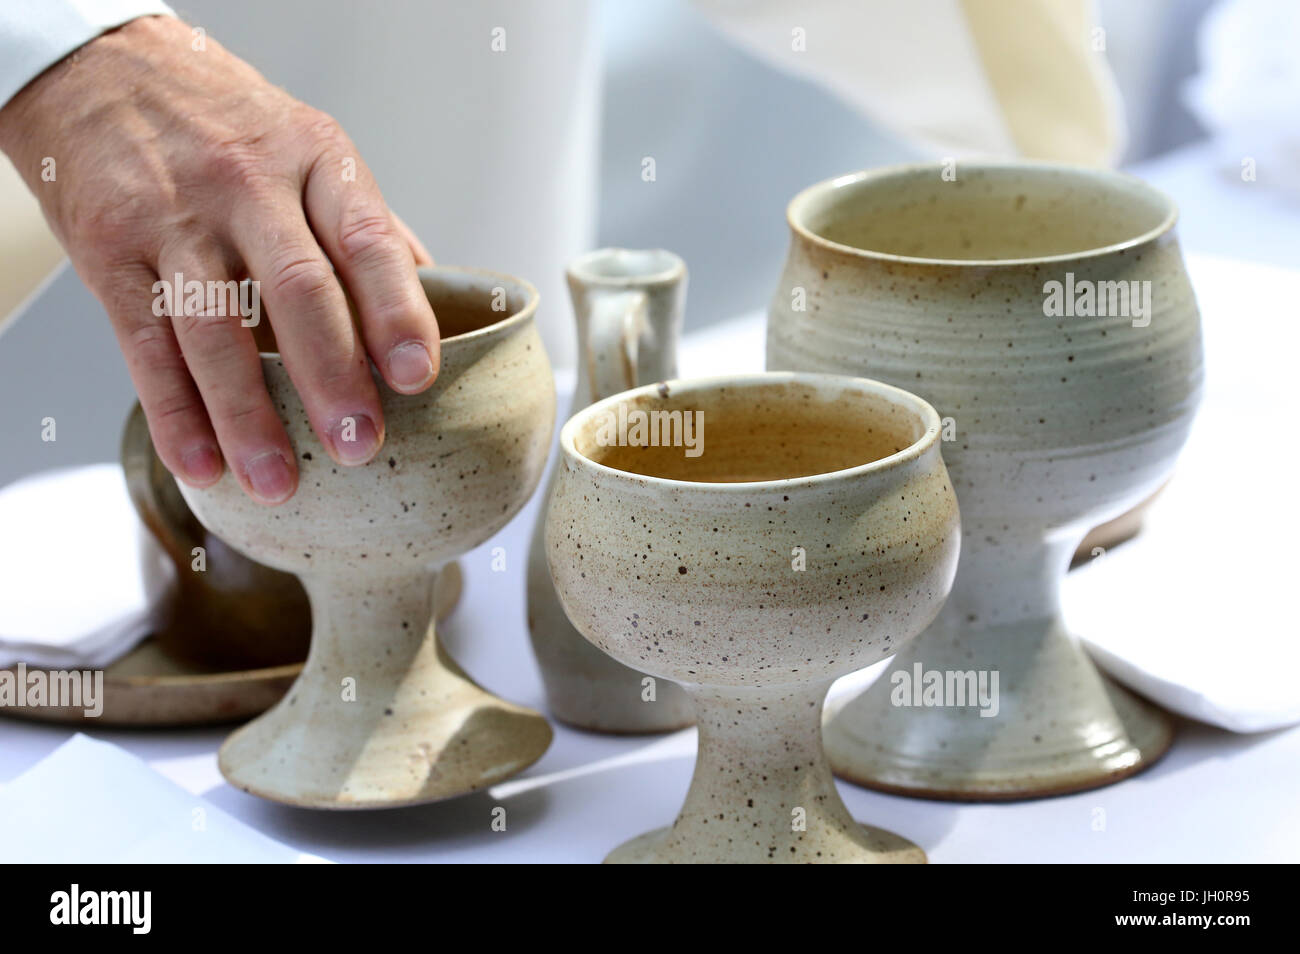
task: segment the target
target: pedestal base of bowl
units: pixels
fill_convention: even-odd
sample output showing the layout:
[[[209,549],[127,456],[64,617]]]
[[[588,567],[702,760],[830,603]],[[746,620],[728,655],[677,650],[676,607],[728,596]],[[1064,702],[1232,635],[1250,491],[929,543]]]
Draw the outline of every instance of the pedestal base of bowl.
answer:
[[[770,839],[756,838],[746,832],[739,832],[725,848],[693,843],[673,844],[672,828],[657,829],[625,842],[604,858],[604,864],[726,863],[837,863],[880,864],[926,864],[928,859],[920,847],[896,834],[869,825],[858,825],[857,832],[839,832],[815,838],[808,831],[793,838]]]
[[[230,784],[248,793],[284,804],[317,809],[375,809],[420,804],[451,798],[479,790],[513,776],[539,759],[552,741],[552,730],[546,719],[535,711],[506,702],[480,688],[445,654],[438,650],[425,661],[417,659],[400,685],[378,693],[357,692],[356,701],[341,702],[338,682],[296,683],[277,706],[233,734],[220,749],[219,767]]]
[[[983,720],[968,710],[948,708],[918,709],[892,706],[889,697],[888,673],[862,694],[829,712],[824,732],[825,747],[834,773],[842,779],[879,791],[922,798],[963,801],[1003,801],[1062,795],[1112,784],[1150,767],[1170,749],[1174,733],[1174,719],[1093,670],[1090,675],[1100,684],[1089,708],[1071,712],[1067,707],[1039,717],[1000,725],[997,718]]]
[[[692,687],[699,728],[699,744],[693,778],[681,810],[670,827],[650,832],[620,846],[606,858],[606,863],[694,863],[719,864],[826,863],[925,863],[923,849],[898,835],[855,821],[838,793],[821,744],[822,703],[828,683],[771,689],[733,687],[719,688]]]

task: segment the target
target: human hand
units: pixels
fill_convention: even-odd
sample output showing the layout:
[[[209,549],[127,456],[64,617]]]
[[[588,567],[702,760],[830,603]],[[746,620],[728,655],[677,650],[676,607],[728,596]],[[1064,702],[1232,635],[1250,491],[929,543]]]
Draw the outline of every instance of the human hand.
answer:
[[[103,35],[35,79],[0,111],[0,145],[36,193],[47,219],[81,277],[108,311],[162,461],[179,479],[199,488],[216,482],[227,463],[249,495],[269,505],[289,499],[298,484],[295,456],[266,390],[253,334],[238,311],[224,310],[222,318],[172,301],[169,313],[156,314],[157,281],[236,282],[248,276],[257,284],[283,358],[322,444],[339,464],[356,466],[372,458],[383,442],[384,421],[369,359],[392,389],[409,395],[427,389],[438,372],[439,338],[436,320],[418,281],[415,265],[430,256],[388,208],[352,142],[330,117],[299,102],[213,41],[171,17],[145,17]],[[343,287],[357,305],[354,325]]]

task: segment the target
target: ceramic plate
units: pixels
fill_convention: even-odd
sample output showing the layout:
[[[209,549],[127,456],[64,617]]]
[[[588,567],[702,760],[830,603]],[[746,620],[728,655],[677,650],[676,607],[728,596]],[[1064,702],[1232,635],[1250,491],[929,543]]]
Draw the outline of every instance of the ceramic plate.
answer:
[[[154,640],[148,638],[134,650],[105,669],[103,713],[95,718],[86,717],[83,708],[53,707],[0,707],[0,714],[47,722],[120,726],[189,726],[241,721],[261,713],[278,701],[300,672],[302,664],[239,671],[207,672],[177,661],[163,653]],[[452,612],[462,593],[462,576],[459,564],[451,563],[438,575],[437,617],[440,622]]]

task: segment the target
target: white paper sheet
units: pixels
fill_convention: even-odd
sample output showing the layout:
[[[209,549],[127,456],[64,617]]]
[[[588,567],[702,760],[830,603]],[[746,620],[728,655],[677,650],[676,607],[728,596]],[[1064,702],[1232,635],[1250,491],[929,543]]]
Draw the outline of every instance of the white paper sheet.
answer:
[[[312,863],[324,860],[292,849],[258,832],[152,770],[144,762],[114,745],[77,734],[13,782],[0,787],[0,863]]]

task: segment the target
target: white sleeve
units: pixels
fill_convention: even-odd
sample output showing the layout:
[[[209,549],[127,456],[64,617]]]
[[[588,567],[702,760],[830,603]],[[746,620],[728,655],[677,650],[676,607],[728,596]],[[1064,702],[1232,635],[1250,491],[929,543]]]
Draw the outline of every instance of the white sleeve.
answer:
[[[29,82],[46,69],[102,33],[140,16],[153,15],[174,15],[170,8],[159,0],[0,0],[0,107],[6,103]]]
[[[907,0],[695,0],[695,4],[727,37],[778,68],[817,82],[893,134],[939,156],[1020,155],[1097,164],[1114,163],[1123,147],[1125,134],[1122,105],[1104,54],[1105,35],[1096,22],[1092,0]]]

